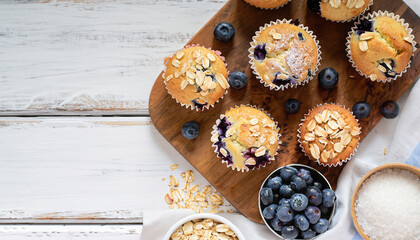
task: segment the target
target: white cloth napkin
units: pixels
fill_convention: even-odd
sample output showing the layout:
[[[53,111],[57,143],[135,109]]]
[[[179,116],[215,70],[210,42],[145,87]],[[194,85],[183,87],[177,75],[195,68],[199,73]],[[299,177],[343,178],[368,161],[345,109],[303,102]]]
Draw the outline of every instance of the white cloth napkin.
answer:
[[[354,239],[362,239],[357,233],[352,221],[349,203],[350,203],[353,191],[359,180],[370,170],[382,164],[393,162],[406,162],[420,168],[420,82],[417,82],[413,87],[405,92],[405,93],[398,101],[400,108],[400,113],[398,117],[392,120],[382,119],[365,139],[352,159],[347,164],[343,170],[339,178],[336,193],[338,200],[338,206],[336,212],[329,230],[318,238],[320,240],[341,239],[339,240]],[[144,222],[141,240],[147,240],[162,239],[167,231],[176,221],[193,212],[186,210],[170,210],[164,211],[144,212]],[[224,213],[219,214],[230,220],[236,225],[248,240],[255,240],[276,239],[275,235],[268,230],[266,226],[252,222],[239,214],[232,214]]]

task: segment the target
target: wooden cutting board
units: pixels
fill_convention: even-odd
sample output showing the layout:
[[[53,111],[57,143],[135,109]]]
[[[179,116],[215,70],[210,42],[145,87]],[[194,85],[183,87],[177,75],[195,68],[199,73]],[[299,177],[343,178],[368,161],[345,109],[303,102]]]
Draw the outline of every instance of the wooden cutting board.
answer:
[[[414,56],[409,70],[400,78],[389,83],[372,82],[360,76],[351,66],[346,56],[345,45],[347,35],[354,23],[333,23],[322,18],[308,9],[305,0],[293,0],[285,6],[276,10],[263,10],[250,6],[242,0],[230,0],[187,44],[198,44],[221,51],[226,60],[229,71],[242,71],[247,74],[249,81],[246,89],[237,90],[231,88],[226,96],[210,110],[199,112],[188,110],[175,102],[167,92],[160,73],[150,93],[149,108],[150,116],[154,125],[167,141],[175,148],[221,193],[244,215],[255,222],[262,223],[258,208],[258,191],[264,179],[276,168],[291,163],[299,163],[312,166],[324,174],[335,188],[342,167],[330,168],[319,166],[303,155],[297,143],[297,130],[299,122],[309,109],[320,103],[335,102],[350,108],[358,101],[366,101],[372,106],[369,118],[359,121],[362,128],[361,139],[364,139],[381,118],[379,107],[386,100],[397,100],[419,75],[420,59],[419,50]],[[298,19],[317,35],[321,45],[322,57],[320,69],[333,66],[339,73],[339,83],[336,89],[329,91],[320,88],[316,77],[306,85],[280,92],[272,91],[260,84],[251,71],[248,62],[248,50],[252,36],[265,23],[283,18]],[[279,123],[282,143],[276,161],[262,169],[243,173],[231,170],[216,157],[210,141],[212,127],[221,114],[231,107],[240,104],[251,104],[265,109]],[[375,0],[370,11],[381,10],[388,10],[400,15],[414,29],[415,40],[420,41],[419,17],[401,0]],[[228,43],[221,43],[214,39],[213,32],[215,26],[222,21],[230,22],[236,29],[234,39]],[[181,133],[181,128],[184,123],[193,120],[200,123],[200,134],[195,140],[187,140]],[[287,114],[284,109],[285,100],[296,97],[302,104],[297,114]]]

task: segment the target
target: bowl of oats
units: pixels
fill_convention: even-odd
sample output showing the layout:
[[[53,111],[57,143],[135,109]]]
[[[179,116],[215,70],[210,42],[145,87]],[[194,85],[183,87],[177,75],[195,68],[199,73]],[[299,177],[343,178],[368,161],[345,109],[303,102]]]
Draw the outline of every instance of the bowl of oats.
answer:
[[[198,213],[183,218],[176,222],[168,231],[163,240],[174,240],[197,239],[209,239],[234,240],[245,240],[245,238],[236,226],[230,221],[225,218],[215,214],[205,213]]]

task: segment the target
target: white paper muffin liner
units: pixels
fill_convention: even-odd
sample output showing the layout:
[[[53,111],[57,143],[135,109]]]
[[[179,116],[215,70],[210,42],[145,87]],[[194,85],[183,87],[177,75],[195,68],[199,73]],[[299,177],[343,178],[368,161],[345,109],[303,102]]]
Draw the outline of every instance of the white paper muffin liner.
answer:
[[[413,40],[412,44],[413,48],[412,56],[414,56],[414,52],[417,50],[416,46],[415,37],[412,33],[413,29],[409,28],[409,24],[404,22],[406,21],[398,15],[391,12],[386,11],[382,12],[383,11],[377,11],[379,12],[374,12],[360,18],[354,24],[354,25],[348,33],[348,37],[346,39],[346,50],[349,61],[354,69],[362,76],[372,81],[380,82],[384,83],[389,82],[396,79],[401,76],[407,71],[411,64],[411,58],[405,69],[392,78],[387,78],[384,80],[373,80],[368,76],[361,71],[354,62],[352,58],[351,49],[350,45],[352,34],[356,32],[357,24],[360,24],[362,20],[366,19],[369,20],[376,17],[384,16],[389,17],[395,20],[401,24],[406,30],[409,36]]]
[[[351,111],[343,105],[331,102],[332,103],[325,103],[319,104],[314,107],[307,112],[304,116],[299,125],[297,132],[298,142],[301,149],[305,156],[306,156],[312,161],[314,161],[312,157],[307,153],[306,153],[301,141],[301,132],[300,130],[302,126],[302,124],[309,115],[309,113],[319,106],[322,106],[328,104],[336,105],[342,107],[348,111],[354,116],[353,112]],[[315,162],[320,165],[326,167],[333,167],[342,166],[343,163],[345,163],[351,159],[353,155],[357,152],[357,149],[360,143],[360,133],[358,136],[358,141],[357,145],[353,150],[353,151],[347,158],[336,163],[327,164],[322,162],[318,159]],[[361,132],[361,128],[358,119],[354,117],[360,130]]]
[[[258,45],[257,40],[262,31],[266,28],[274,25],[287,23],[292,25],[292,19],[283,19],[281,20],[279,19],[274,22],[267,23],[263,26],[260,27],[258,31],[256,31],[250,44],[252,46],[248,49],[249,53],[248,57],[251,58],[249,62],[253,73],[260,82],[262,84],[267,87],[271,90],[280,91],[278,90],[284,91],[285,89],[292,88],[296,87],[300,85],[304,85],[314,78],[318,69],[320,65],[321,57],[321,51],[320,47],[319,42],[313,32],[308,29],[309,28],[301,24],[297,25],[308,33],[312,37],[315,42],[317,50],[317,64],[315,68],[311,73],[311,76],[308,75],[304,80],[296,84],[289,83],[282,85],[278,86],[274,84],[269,84],[264,81],[257,71],[254,61],[254,48]]]
[[[275,123],[276,129],[278,131],[277,142],[278,140],[278,145],[274,154],[270,159],[269,162],[265,163],[264,164],[252,169],[253,170],[257,170],[261,168],[262,167],[264,167],[274,161],[275,161],[275,157],[278,153],[279,148],[281,143],[280,138],[281,134],[280,133],[280,128],[277,121],[276,121],[271,117],[269,113],[266,112],[263,108],[259,108],[254,105],[246,104],[247,105],[240,104],[242,105],[234,105],[236,106],[230,108],[229,111],[235,109],[235,108],[246,107],[251,107],[261,111],[264,113]],[[218,156],[217,146],[216,145],[217,140],[216,142],[212,142],[212,147],[214,147],[215,148],[214,153],[215,151],[217,157],[221,159],[222,159],[222,163],[226,163],[227,167],[231,167],[233,169],[231,170],[236,170],[242,172],[248,172],[250,169],[246,166],[241,169],[239,169],[233,166],[233,164],[228,162],[229,161],[224,160]],[[212,127],[213,129],[211,133],[211,138],[212,138],[217,134],[218,136],[218,131],[217,127],[220,122],[225,116],[225,114],[220,114],[219,119],[216,120],[216,124]],[[224,149],[227,151],[229,150]]]
[[[264,8],[256,6],[246,1],[243,1],[250,5],[256,8],[258,8],[264,10],[275,10],[284,6],[288,4],[291,0],[288,0],[288,1],[281,5],[277,7],[273,8]]]
[[[370,0],[370,1],[366,8],[359,14],[349,19],[340,21],[332,20],[325,17],[320,14],[319,15],[323,18],[327,20],[332,22],[343,23],[352,21],[356,19],[360,16],[364,15],[370,8],[373,4],[373,0]]]
[[[169,58],[164,63],[164,69],[162,75],[163,81],[165,85],[165,88],[170,96],[179,104],[187,109],[196,110],[197,112],[207,110],[211,107],[214,107],[214,104],[218,103],[227,94],[230,87],[229,83],[228,82],[228,87],[222,96],[213,104],[208,104],[201,109],[197,106],[193,106],[193,104],[188,105],[179,101],[170,93],[169,92],[167,87],[167,83],[165,79],[165,73],[167,69],[167,65],[169,60],[171,57],[167,57]],[[218,57],[219,56],[224,63],[227,69],[227,65],[225,61],[225,57],[222,56],[220,51],[205,47],[198,44],[193,44],[191,45],[186,45],[183,49],[189,48],[192,47],[203,47],[208,49],[215,53]],[[227,71],[228,76],[229,75],[229,71]],[[181,49],[176,52],[183,50]]]

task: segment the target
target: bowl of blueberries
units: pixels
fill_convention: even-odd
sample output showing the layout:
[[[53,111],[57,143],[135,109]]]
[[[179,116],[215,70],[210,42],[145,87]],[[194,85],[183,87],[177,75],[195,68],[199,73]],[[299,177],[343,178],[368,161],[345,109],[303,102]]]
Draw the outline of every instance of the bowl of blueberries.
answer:
[[[260,189],[259,196],[259,211],[267,227],[277,236],[282,239],[312,239],[327,231],[335,211],[336,199],[335,193],[327,179],[319,172],[313,168],[302,164],[291,164],[279,168],[272,172],[265,180]]]

